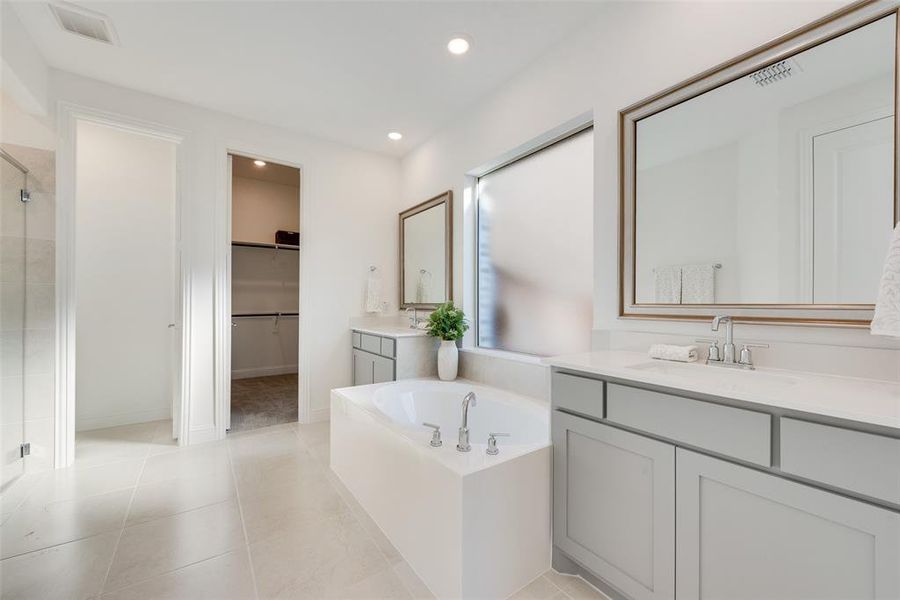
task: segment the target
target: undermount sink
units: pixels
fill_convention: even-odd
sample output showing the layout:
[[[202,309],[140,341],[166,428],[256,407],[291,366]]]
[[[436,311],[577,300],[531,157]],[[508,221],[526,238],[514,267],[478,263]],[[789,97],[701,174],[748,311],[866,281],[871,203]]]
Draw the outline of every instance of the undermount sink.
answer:
[[[781,390],[796,384],[797,380],[791,377],[762,372],[758,370],[742,370],[694,363],[690,364],[685,364],[657,361],[652,361],[630,365],[626,368],[712,385],[726,389],[761,392]]]

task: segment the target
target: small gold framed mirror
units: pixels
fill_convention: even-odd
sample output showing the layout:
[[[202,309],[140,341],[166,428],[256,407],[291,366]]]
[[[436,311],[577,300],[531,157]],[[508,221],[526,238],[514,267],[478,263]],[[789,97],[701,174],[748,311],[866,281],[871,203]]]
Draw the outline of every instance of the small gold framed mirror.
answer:
[[[452,298],[452,191],[448,191],[401,212],[399,218],[400,308],[434,308]]]

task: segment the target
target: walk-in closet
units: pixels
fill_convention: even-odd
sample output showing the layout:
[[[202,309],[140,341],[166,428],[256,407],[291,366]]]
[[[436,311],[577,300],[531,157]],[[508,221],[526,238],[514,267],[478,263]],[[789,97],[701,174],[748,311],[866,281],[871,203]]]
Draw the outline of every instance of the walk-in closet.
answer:
[[[298,378],[300,222],[300,171],[296,168],[231,154],[232,243],[231,248],[231,304],[232,314],[230,415],[229,432],[237,432],[298,420]]]

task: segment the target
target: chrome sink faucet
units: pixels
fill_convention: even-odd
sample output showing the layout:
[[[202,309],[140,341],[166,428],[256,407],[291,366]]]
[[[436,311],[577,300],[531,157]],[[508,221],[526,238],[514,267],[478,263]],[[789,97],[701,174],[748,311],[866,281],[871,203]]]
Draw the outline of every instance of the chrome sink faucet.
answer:
[[[467,393],[462,402],[462,420],[459,432],[457,450],[461,452],[468,452],[472,449],[469,443],[468,414],[469,406],[473,407],[477,405],[477,399],[474,392]]]
[[[735,364],[735,346],[733,340],[733,321],[732,317],[725,315],[715,316],[712,322],[712,331],[718,331],[720,324],[724,323],[726,327],[725,330],[725,341],[723,347],[723,352],[720,360],[726,364]]]
[[[716,340],[712,340],[708,350],[706,364],[711,365],[740,368],[751,370],[755,369],[753,362],[751,348],[769,348],[768,344],[758,344],[744,343],[741,348],[739,358],[737,356],[733,336],[733,320],[731,316],[720,315],[713,318],[711,329],[718,332],[720,324],[725,323],[725,339],[721,353]]]

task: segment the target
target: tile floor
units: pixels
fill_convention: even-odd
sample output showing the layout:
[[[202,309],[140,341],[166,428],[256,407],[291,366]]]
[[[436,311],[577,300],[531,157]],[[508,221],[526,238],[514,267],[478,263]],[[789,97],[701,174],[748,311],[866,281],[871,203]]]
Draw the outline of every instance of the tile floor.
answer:
[[[231,433],[244,431],[286,423],[292,423],[298,420],[298,387],[297,373],[280,375],[231,380]]]
[[[301,425],[294,423],[230,435],[227,440],[181,449],[171,442],[171,422],[157,422],[81,433],[76,442],[76,464],[71,468],[24,478],[1,496],[0,555],[0,596],[5,600],[32,599],[176,599],[367,598],[404,599],[432,597],[413,571],[328,468],[328,423]],[[513,596],[518,600],[605,598],[581,579],[560,574],[550,570]]]

